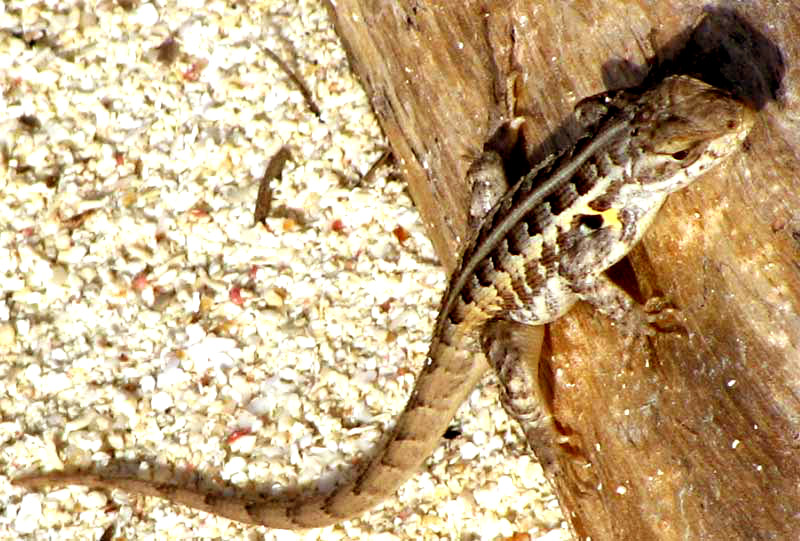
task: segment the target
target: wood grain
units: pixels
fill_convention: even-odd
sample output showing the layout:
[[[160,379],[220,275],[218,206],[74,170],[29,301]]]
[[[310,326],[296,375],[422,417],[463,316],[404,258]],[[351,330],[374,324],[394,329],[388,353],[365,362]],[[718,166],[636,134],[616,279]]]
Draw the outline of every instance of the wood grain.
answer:
[[[466,227],[469,193],[463,182],[467,167],[502,121],[515,113],[532,116],[538,129],[525,131],[526,160],[533,162],[576,136],[567,116],[578,99],[607,89],[627,86],[670,72],[689,73],[733,91],[759,109],[759,120],[743,151],[724,166],[669,199],[641,246],[612,275],[642,299],[661,294],[679,311],[675,332],[634,340],[623,338],[612,324],[583,305],[549,328],[545,356],[556,417],[572,446],[553,445],[565,474],[551,478],[576,537],[598,539],[795,539],[800,533],[800,457],[797,449],[800,419],[800,224],[798,57],[800,13],[795,2],[737,2],[737,10],[704,7],[702,2],[470,2],[458,5],[403,0],[392,5],[361,0],[340,0],[330,9],[355,69],[363,81],[445,266],[452,270]]]

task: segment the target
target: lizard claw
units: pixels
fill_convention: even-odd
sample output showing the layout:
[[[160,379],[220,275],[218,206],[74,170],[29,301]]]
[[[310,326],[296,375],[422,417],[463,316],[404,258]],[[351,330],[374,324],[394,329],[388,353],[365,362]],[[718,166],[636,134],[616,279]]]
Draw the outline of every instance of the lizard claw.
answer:
[[[685,320],[680,310],[673,305],[666,297],[656,296],[647,300],[644,306],[648,327],[652,332],[648,334],[665,333],[677,333],[681,334],[685,333]]]

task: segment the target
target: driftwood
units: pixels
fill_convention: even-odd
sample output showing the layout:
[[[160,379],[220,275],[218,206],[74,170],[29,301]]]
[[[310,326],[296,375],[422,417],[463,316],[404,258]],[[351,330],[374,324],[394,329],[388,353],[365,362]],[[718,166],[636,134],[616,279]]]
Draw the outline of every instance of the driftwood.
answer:
[[[532,116],[538,129],[523,133],[526,159],[533,162],[576,137],[567,118],[577,100],[607,89],[630,86],[668,72],[690,73],[736,93],[760,110],[756,128],[740,154],[687,189],[671,196],[644,241],[611,275],[639,299],[662,295],[679,311],[681,332],[664,333],[649,339],[625,340],[611,323],[583,304],[548,328],[542,362],[556,418],[573,446],[553,445],[562,474],[549,476],[574,532],[580,539],[787,539],[800,537],[800,162],[800,137],[797,69],[800,9],[789,2],[736,4],[739,11],[705,10],[700,1],[614,2],[451,2],[338,0],[329,7],[355,70],[363,81],[444,265],[452,271],[465,230],[470,191],[463,181],[469,164],[504,119],[521,114]]]

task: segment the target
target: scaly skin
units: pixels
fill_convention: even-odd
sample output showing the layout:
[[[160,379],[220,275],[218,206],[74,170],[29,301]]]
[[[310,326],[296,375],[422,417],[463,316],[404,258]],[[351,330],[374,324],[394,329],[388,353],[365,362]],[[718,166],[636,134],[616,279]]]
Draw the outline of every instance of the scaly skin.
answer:
[[[486,322],[504,320],[523,325],[543,325],[563,315],[578,299],[587,301],[609,316],[633,326],[646,324],[640,307],[604,277],[603,272],[626,254],[641,237],[668,194],[688,184],[735,152],[753,125],[753,113],[744,104],[694,78],[672,76],[643,93],[622,91],[602,94],[581,102],[575,110],[588,135],[574,146],[535,169],[514,186],[490,212],[468,246],[444,296],[427,361],[403,413],[379,450],[351,480],[338,486],[330,493],[292,500],[245,499],[144,480],[95,474],[56,472],[17,478],[13,484],[30,488],[74,484],[154,496],[242,522],[287,529],[322,527],[361,514],[393,494],[436,448],[454,413],[488,367],[483,351],[498,352],[493,359],[509,394],[515,394],[515,359],[503,361],[503,348],[499,348]],[[538,433],[545,418],[536,384],[536,363],[525,369],[530,376],[524,393],[506,397],[506,405],[521,422],[535,424],[525,432]]]

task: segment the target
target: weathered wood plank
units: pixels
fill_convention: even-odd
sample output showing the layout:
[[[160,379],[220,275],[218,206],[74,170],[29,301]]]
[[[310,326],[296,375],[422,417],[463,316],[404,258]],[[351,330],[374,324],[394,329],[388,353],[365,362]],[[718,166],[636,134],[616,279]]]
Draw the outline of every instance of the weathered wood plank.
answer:
[[[796,2],[736,2],[738,11],[705,8],[702,1],[492,2],[445,3],[400,1],[389,4],[360,0],[338,0],[330,9],[356,71],[364,83],[445,266],[452,269],[465,234],[469,194],[463,178],[471,160],[504,118],[525,113],[537,121],[524,135],[528,158],[533,161],[576,137],[567,117],[576,101],[588,95],[641,82],[649,72],[685,71],[735,91],[761,110],[758,123],[742,153],[691,187],[671,197],[642,244],[613,274],[643,298],[663,294],[680,312],[683,332],[662,334],[653,339],[624,339],[611,323],[583,305],[549,328],[545,358],[556,418],[574,446],[554,445],[564,473],[551,479],[577,537],[597,539],[749,539],[796,538],[800,533],[800,455],[797,451],[800,418],[800,138],[798,88],[800,10]]]

